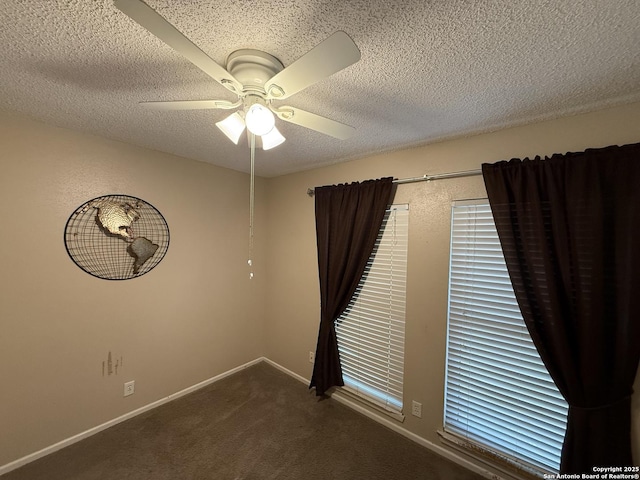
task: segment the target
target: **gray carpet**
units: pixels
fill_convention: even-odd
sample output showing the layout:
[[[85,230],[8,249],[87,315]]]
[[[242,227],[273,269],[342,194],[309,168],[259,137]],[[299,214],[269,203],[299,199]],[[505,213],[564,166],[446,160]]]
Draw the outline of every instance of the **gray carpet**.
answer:
[[[166,480],[242,480],[283,479],[300,480],[329,479],[402,480],[406,479],[477,480],[484,478],[439,456],[364,416],[330,399],[320,401],[305,385],[265,363],[260,363],[195,392],[131,419],[2,476],[1,480]]]

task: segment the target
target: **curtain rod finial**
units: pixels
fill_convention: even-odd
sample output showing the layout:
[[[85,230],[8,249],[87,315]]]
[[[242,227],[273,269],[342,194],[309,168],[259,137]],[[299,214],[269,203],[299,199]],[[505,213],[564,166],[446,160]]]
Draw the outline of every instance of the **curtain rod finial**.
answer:
[[[315,193],[315,190],[311,188],[308,188],[307,191],[307,195],[311,197],[313,197]]]

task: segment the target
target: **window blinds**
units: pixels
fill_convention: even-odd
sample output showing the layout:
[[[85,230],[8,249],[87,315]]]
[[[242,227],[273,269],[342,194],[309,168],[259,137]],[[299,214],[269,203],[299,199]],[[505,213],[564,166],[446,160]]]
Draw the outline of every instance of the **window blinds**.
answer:
[[[363,276],[347,309],[337,320],[336,329],[345,389],[372,402],[390,412],[400,413],[403,405],[403,379],[405,304],[408,233],[408,205],[392,206],[386,214],[372,254],[368,262]]]
[[[444,428],[506,459],[543,472],[557,472],[566,425],[567,405],[551,379],[534,346],[520,313],[510,281],[488,201],[455,202],[452,211],[447,361]]]

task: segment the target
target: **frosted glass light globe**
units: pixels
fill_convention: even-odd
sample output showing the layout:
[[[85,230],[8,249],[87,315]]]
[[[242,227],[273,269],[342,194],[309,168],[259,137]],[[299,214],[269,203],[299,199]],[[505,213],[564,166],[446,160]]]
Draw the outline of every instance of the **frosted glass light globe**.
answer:
[[[248,130],[254,134],[260,136],[267,134],[275,127],[275,120],[274,116],[270,110],[259,103],[254,103],[247,112],[245,120]]]

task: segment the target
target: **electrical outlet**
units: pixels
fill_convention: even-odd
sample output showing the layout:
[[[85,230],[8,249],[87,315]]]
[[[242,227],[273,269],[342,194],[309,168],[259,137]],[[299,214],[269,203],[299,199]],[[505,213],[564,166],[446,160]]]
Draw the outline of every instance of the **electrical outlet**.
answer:
[[[124,384],[124,397],[134,394],[135,388],[135,381],[130,381],[125,383]]]
[[[416,401],[412,401],[412,415],[421,418],[422,414],[422,404]]]
[[[309,351],[309,363],[314,363],[315,359],[315,353],[313,351]]]

